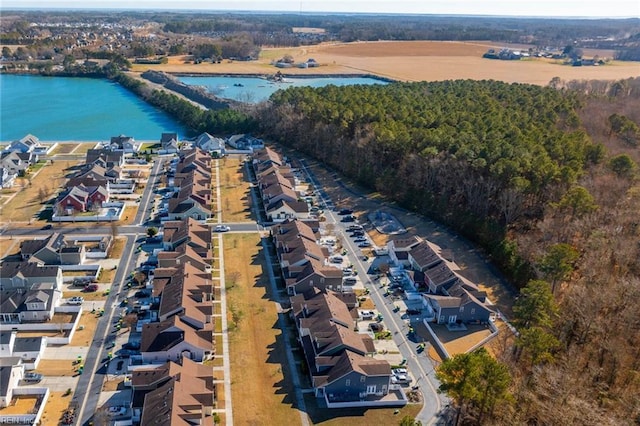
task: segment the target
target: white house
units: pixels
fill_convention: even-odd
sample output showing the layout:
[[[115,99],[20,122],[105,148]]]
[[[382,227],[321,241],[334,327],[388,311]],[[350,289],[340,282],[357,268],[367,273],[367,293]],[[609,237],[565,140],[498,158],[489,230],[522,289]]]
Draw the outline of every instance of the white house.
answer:
[[[223,139],[215,137],[205,132],[200,135],[196,138],[194,142],[194,146],[211,153],[221,157],[225,155],[225,142]]]

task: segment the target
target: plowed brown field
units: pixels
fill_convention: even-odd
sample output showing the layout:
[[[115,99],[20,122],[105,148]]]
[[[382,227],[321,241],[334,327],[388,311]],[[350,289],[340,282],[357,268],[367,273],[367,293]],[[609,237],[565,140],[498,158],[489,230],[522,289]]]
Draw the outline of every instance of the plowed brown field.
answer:
[[[264,48],[258,61],[191,64],[185,62],[186,57],[170,58],[169,64],[155,65],[134,65],[134,71],[153,69],[174,72],[213,74],[274,74],[278,69],[269,64],[285,54],[290,54],[297,63],[313,58],[320,63],[319,67],[306,69],[292,68],[280,70],[286,75],[371,74],[402,81],[437,81],[455,79],[491,79],[503,81],[547,85],[552,78],[559,77],[564,80],[600,79],[609,80],[640,76],[640,63],[614,61],[604,66],[576,67],[564,65],[552,60],[536,58],[518,61],[504,61],[483,59],[481,55],[489,49],[505,47],[500,44],[485,42],[380,41],[330,44],[292,48]],[[585,51],[586,56],[598,54],[602,57],[611,57],[611,51]],[[527,46],[512,46],[515,50]]]

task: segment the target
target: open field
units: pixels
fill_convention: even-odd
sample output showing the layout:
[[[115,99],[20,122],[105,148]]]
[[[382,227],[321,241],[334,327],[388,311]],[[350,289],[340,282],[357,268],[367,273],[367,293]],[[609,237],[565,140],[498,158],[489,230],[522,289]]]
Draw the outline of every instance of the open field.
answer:
[[[615,61],[606,66],[577,67],[565,66],[546,59],[533,58],[528,60],[514,61],[489,60],[481,57],[489,48],[503,48],[505,44],[486,42],[408,41],[381,41],[373,42],[338,43],[290,48],[264,48],[258,61],[244,62],[226,61],[220,64],[185,64],[185,57],[171,58],[168,64],[152,65],[133,65],[134,72],[152,69],[170,72],[225,74],[273,74],[280,70],[269,64],[285,54],[290,54],[296,62],[303,62],[312,57],[322,66],[308,69],[292,68],[281,70],[286,75],[336,74],[372,74],[402,81],[437,81],[455,79],[491,79],[503,81],[547,85],[552,78],[557,76],[564,80],[583,79],[621,79],[640,75],[640,64],[636,62],[623,62]],[[584,55],[599,54],[604,58],[612,55],[607,51],[587,51]]]
[[[264,268],[264,260],[258,235],[237,234],[224,236],[225,260],[225,272],[227,279],[227,302],[229,322],[229,328],[234,330],[229,332],[231,367],[231,377],[234,423],[245,425],[299,424],[299,417],[293,405],[292,387],[289,379],[284,376],[282,363],[286,362],[282,332],[277,327],[277,313],[274,304],[267,295],[268,278]],[[234,283],[229,282],[229,277],[235,275]]]
[[[20,250],[20,244],[22,240],[20,239],[6,238],[2,238],[0,241],[0,259],[11,255],[18,254]]]
[[[218,206],[217,210],[222,210],[222,220],[226,222],[246,222],[251,221],[251,209],[249,203],[250,196],[249,191],[249,185],[244,175],[244,162],[237,157],[227,157],[219,161],[221,201],[222,206]]]
[[[45,200],[57,193],[68,172],[67,168],[73,166],[77,162],[67,161],[55,161],[54,164],[49,164],[43,167],[29,182],[25,182],[23,188],[18,184],[15,188],[17,192],[13,198],[7,203],[2,208],[1,216],[3,221],[17,221],[26,222],[36,218],[38,212],[43,206],[41,203],[39,194],[44,191],[48,195]]]

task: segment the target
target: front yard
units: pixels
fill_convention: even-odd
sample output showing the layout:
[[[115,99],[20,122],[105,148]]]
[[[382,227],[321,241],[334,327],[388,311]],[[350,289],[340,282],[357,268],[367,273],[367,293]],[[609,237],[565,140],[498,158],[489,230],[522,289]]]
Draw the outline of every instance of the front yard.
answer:
[[[268,276],[265,268],[260,241],[258,234],[233,234],[224,236],[225,271],[227,292],[231,370],[231,381],[234,423],[242,425],[292,425],[300,423],[298,411],[293,407],[293,390],[289,379],[284,376],[286,357],[282,333],[277,327],[277,313],[275,305],[268,295]]]

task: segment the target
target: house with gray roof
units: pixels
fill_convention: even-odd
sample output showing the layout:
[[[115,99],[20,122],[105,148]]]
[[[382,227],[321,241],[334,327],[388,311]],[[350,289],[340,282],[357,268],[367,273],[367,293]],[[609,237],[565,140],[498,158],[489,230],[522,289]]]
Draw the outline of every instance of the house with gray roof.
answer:
[[[0,358],[15,357],[20,359],[27,369],[36,369],[47,343],[47,336],[27,337],[17,337],[17,331],[0,333]]]
[[[20,261],[22,262],[3,262],[0,266],[0,290],[20,289],[24,291],[30,290],[36,288],[45,288],[58,289],[62,288],[63,277],[61,268],[58,266],[43,266],[36,262]]]
[[[62,294],[59,290],[47,289],[39,289],[27,291],[23,291],[19,290],[6,290],[0,291],[0,323],[5,324],[13,324],[29,322],[43,322],[51,320],[53,318],[55,307],[59,305]]]
[[[24,365],[21,365],[20,358],[12,357],[10,358],[0,358],[0,408],[8,407],[11,402],[13,397],[13,392],[24,376]]]

